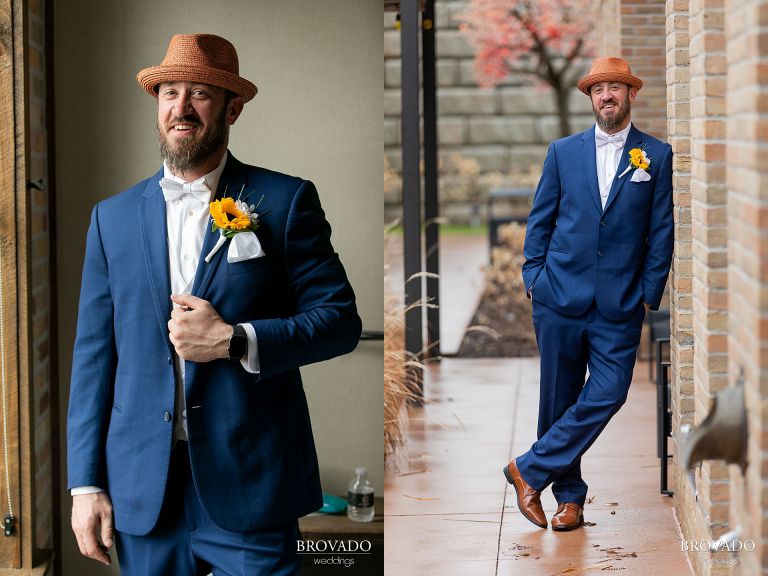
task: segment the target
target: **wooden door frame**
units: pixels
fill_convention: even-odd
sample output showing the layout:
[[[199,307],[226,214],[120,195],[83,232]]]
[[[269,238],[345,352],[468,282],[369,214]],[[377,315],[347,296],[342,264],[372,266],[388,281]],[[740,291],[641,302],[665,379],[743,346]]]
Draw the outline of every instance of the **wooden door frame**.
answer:
[[[27,0],[0,0],[0,247],[3,259],[2,276],[4,291],[2,306],[4,321],[4,340],[2,344],[6,357],[8,455],[13,512],[16,519],[14,534],[8,538],[0,534],[0,576],[8,574],[44,575],[49,565],[51,552],[38,550],[36,539],[34,441],[32,361],[31,288],[30,198],[28,192],[29,122],[26,102],[28,93],[27,42]],[[3,411],[0,404],[0,521],[8,511],[2,438]]]

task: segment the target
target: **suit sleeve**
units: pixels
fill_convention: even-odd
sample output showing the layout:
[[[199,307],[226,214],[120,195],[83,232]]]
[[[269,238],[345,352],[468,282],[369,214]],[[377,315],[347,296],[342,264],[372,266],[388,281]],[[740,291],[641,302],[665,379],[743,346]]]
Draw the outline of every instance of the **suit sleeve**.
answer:
[[[522,272],[526,293],[532,289],[545,263],[549,241],[555,227],[559,207],[560,191],[560,179],[557,165],[556,150],[553,142],[549,148],[543,167],[541,176],[535,193],[532,207],[528,218],[524,246],[524,253],[525,261],[522,268]]]
[[[285,249],[285,261],[295,313],[288,317],[250,321],[256,333],[259,351],[260,378],[268,378],[278,373],[351,352],[357,345],[361,331],[361,321],[357,313],[354,294],[342,265],[330,242],[331,229],[322,210],[316,189],[311,182],[303,180],[293,199],[287,218],[284,243]]]
[[[87,238],[71,377],[67,425],[68,465],[68,487],[95,486],[106,488],[105,441],[111,407],[111,393],[116,363],[116,353],[113,324],[113,304],[109,285],[108,266],[102,243],[97,205],[93,210]]]
[[[665,155],[662,160],[654,191],[653,200],[643,273],[643,297],[645,302],[650,305],[652,310],[658,310],[667,280],[671,263],[674,245],[674,227],[672,185],[672,153],[671,146],[667,145]]]

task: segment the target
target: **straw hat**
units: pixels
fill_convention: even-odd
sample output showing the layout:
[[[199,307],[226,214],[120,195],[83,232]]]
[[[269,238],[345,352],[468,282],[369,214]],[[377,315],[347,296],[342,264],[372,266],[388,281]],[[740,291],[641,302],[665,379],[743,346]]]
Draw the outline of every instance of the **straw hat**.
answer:
[[[143,69],[137,75],[137,81],[151,96],[158,97],[157,86],[163,82],[184,81],[199,82],[225,88],[241,96],[246,102],[252,99],[257,92],[257,87],[249,81],[239,76],[239,62],[235,47],[227,40],[218,36],[209,34],[180,34],[172,36],[165,57],[160,65]]]
[[[589,88],[596,83],[605,82],[622,82],[634,87],[638,90],[643,86],[643,81],[632,74],[629,64],[624,59],[616,57],[609,57],[595,59],[592,64],[589,74],[580,79],[577,84],[579,89],[585,94],[589,95]]]

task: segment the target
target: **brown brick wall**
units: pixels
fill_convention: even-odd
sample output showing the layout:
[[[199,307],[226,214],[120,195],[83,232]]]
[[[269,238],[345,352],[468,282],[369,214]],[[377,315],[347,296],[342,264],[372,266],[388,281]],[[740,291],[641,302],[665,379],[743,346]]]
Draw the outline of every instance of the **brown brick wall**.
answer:
[[[666,66],[665,43],[665,0],[620,0],[620,34],[621,56],[629,62],[634,74],[640,77],[644,83],[637,100],[633,105],[632,118],[639,128],[663,140],[667,140],[666,101],[666,84],[664,71]]]
[[[34,450],[35,538],[37,548],[53,548],[53,502],[51,420],[51,349],[50,328],[52,324],[50,277],[50,237],[48,191],[30,188],[31,240],[31,324],[33,328],[33,339],[30,362],[32,377],[32,417],[34,425]],[[44,0],[29,0],[27,5],[28,27],[27,63],[28,75],[28,138],[29,142],[28,175],[31,181],[42,180],[44,187],[48,185],[48,143],[46,111],[45,4]]]
[[[635,103],[632,107],[632,121],[642,130],[664,140],[668,139],[666,84],[665,5],[664,0],[593,0],[593,7],[595,18],[595,47],[597,56],[608,56],[619,55],[628,61],[634,73],[642,79],[644,84]]]
[[[726,69],[723,0],[691,0],[689,4],[691,167],[690,179],[693,265],[692,297],[694,346],[693,371],[694,375],[695,424],[699,424],[711,409],[711,396],[727,386],[727,246],[725,160],[725,91]],[[697,485],[700,493],[698,500],[706,525],[696,528],[706,532],[708,538],[717,538],[728,530],[728,511],[730,494],[728,469],[720,463],[707,461],[702,464]],[[699,553],[694,561],[702,560]]]
[[[768,136],[768,102],[765,95],[768,73],[766,58],[768,54],[768,6],[764,0],[728,0],[725,4],[727,69],[726,137],[728,250],[728,321],[729,380],[735,380],[740,370],[744,371],[749,430],[748,452],[749,464],[744,476],[733,466],[731,471],[733,498],[731,509],[733,524],[742,526],[742,538],[752,538],[758,545],[756,552],[740,555],[740,562],[733,574],[768,574],[768,523],[766,519],[768,467],[765,403],[768,397],[768,259],[768,151],[765,147]]]
[[[675,248],[670,281],[672,402],[673,458],[671,467],[676,510],[684,537],[690,540],[701,540],[709,536],[704,510],[698,504],[688,476],[682,473],[677,465],[680,453],[680,428],[685,425],[693,425],[695,413],[693,291],[694,275],[692,205],[692,171],[691,68],[690,27],[693,16],[688,0],[669,0],[666,4],[666,68],[668,131],[674,154],[673,173],[673,193],[675,225]],[[708,566],[699,564],[695,554],[691,554],[691,560],[698,574],[709,574]]]
[[[681,424],[699,424],[710,409],[712,395],[735,382],[742,370],[745,378],[749,436],[747,471],[718,462],[705,462],[695,475],[695,488],[678,472],[675,503],[684,538],[694,540],[716,538],[728,529],[738,528],[740,540],[754,540],[758,550],[731,555],[732,567],[707,564],[707,554],[690,554],[696,574],[729,574],[748,575],[768,573],[766,506],[768,470],[764,460],[766,444],[764,404],[768,395],[768,263],[768,190],[766,141],[768,137],[768,103],[764,95],[768,74],[766,59],[768,52],[768,4],[763,0],[667,0],[667,68],[669,127],[671,139],[676,151],[675,177],[676,250],[673,267],[672,351],[674,388],[674,429],[677,443]]]

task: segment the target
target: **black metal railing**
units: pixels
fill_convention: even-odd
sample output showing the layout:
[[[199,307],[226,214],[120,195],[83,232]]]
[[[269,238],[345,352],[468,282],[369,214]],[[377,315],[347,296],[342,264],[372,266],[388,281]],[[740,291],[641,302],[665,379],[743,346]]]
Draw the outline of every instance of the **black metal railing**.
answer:
[[[362,330],[359,340],[362,341],[379,341],[384,340],[384,331]]]
[[[670,338],[656,338],[655,343],[656,375],[657,395],[657,456],[660,460],[660,493],[673,497],[674,492],[668,489],[668,468],[669,462],[672,457],[668,449],[668,439],[672,434],[671,388],[670,375],[671,362],[665,359],[664,350],[666,346],[668,356]]]

